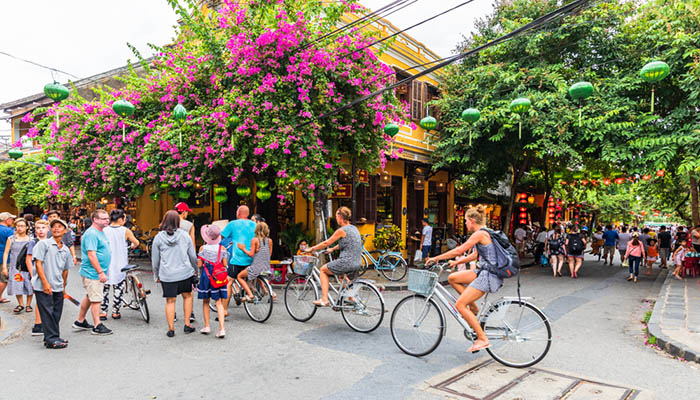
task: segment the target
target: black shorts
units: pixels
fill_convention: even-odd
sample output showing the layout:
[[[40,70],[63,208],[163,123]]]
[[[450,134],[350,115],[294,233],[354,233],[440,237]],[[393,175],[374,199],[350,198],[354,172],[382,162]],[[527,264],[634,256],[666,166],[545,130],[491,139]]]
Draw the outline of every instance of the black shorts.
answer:
[[[696,244],[692,244],[692,245],[696,252],[700,252],[700,245]]]
[[[227,269],[227,273],[230,278],[236,279],[238,275],[239,274],[248,267],[248,265],[244,266],[236,265],[228,265]]]
[[[174,282],[161,282],[163,293],[163,298],[173,298],[182,293],[191,293],[193,288],[194,280],[194,276],[182,280]]]

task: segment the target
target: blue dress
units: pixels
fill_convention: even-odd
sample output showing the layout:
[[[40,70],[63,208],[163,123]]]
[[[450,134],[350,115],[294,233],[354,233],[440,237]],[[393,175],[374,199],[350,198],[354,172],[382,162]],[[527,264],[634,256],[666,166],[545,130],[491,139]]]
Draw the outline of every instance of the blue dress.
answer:
[[[209,276],[212,274],[213,266],[217,259],[218,251],[218,247],[215,245],[204,245],[198,256],[203,259],[203,263],[198,286],[197,285],[198,299],[210,299],[215,300],[227,298],[227,290],[226,285],[220,288],[213,288],[211,284]],[[224,260],[228,256],[228,252],[222,246],[220,260]]]
[[[487,245],[476,244],[478,254],[480,258],[479,267],[477,270],[477,277],[469,286],[486,293],[493,293],[499,290],[503,284],[503,280],[496,275],[490,272],[486,268],[482,268],[480,264],[485,263],[498,264],[494,242]]]

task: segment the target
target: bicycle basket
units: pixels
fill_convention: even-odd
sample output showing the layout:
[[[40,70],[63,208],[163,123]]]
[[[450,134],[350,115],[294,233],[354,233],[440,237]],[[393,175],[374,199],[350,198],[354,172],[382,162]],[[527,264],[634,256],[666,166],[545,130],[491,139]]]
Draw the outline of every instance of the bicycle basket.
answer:
[[[305,255],[301,255],[299,256],[294,256],[294,261],[293,270],[295,274],[300,275],[310,275],[312,272],[314,267],[318,264],[319,260],[317,257]]]
[[[431,294],[437,282],[438,276],[436,273],[430,271],[415,269],[408,269],[408,282],[407,280],[408,290],[419,294],[427,296]]]

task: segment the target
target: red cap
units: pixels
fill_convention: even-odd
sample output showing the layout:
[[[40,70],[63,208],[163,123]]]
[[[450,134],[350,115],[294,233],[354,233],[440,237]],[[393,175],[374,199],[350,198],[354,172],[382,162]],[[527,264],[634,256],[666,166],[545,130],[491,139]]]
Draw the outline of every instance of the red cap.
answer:
[[[179,212],[192,212],[192,211],[187,204],[183,202],[178,202],[180,203],[175,204],[174,208]]]

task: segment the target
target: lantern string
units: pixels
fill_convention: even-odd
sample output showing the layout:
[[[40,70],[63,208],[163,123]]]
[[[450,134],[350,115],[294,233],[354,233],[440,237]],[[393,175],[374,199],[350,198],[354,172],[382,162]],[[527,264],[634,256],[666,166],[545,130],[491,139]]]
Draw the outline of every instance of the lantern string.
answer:
[[[655,93],[655,89],[652,85],[651,94],[651,112],[653,115],[654,111],[654,107],[655,97],[654,98]]]

